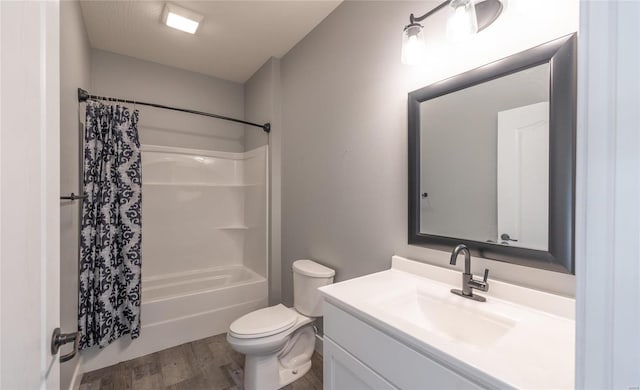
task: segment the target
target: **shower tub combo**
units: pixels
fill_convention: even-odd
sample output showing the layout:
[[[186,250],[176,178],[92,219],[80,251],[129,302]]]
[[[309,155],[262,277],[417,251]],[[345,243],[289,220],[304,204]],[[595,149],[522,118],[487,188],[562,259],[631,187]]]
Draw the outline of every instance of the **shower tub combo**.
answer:
[[[83,371],[87,372],[191,341],[226,332],[231,322],[240,316],[267,305],[268,283],[267,248],[267,211],[268,197],[267,174],[268,148],[264,146],[244,153],[233,153],[146,145],[142,147],[143,177],[143,268],[141,316],[142,328],[140,337],[133,341],[125,336],[102,350],[95,348],[83,352]]]

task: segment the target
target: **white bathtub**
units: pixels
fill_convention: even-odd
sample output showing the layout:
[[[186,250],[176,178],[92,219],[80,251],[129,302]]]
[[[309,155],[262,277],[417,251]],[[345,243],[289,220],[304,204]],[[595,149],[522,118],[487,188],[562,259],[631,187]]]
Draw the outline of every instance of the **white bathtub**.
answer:
[[[175,274],[152,277],[147,279],[143,279],[142,288],[142,298],[144,303],[158,303],[195,295],[200,295],[238,285],[244,285],[262,281],[265,279],[251,270],[240,265],[233,265],[225,267],[218,267]]]
[[[231,322],[240,316],[267,305],[267,282],[265,278],[247,268],[240,265],[233,265],[150,278],[143,281],[141,316],[143,324],[140,337],[132,342],[127,335],[102,350],[94,348],[82,352],[82,371],[86,372],[98,369],[184,343],[226,332]]]

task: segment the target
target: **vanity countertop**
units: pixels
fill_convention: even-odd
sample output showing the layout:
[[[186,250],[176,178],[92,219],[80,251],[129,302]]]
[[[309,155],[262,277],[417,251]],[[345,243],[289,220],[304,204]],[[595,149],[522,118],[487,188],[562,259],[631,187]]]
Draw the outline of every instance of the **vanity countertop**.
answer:
[[[574,388],[574,347],[575,327],[573,299],[496,281],[490,281],[490,291],[479,294],[487,298],[487,302],[478,302],[450,294],[450,288],[460,288],[461,272],[393,256],[392,269],[319,288],[327,301],[342,308],[443,365],[491,387],[536,388]]]

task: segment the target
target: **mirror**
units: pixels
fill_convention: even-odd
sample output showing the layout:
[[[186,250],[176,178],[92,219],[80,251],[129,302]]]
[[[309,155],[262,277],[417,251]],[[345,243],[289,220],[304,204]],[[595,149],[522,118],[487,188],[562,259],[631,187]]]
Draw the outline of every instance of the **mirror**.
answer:
[[[464,242],[476,256],[573,274],[573,249],[575,166],[575,34],[548,43],[413,92],[409,93],[409,243],[448,250]]]
[[[421,199],[420,206],[420,233],[496,243],[548,251],[548,151],[549,129],[549,64],[543,64],[428,100],[420,103],[420,134]]]

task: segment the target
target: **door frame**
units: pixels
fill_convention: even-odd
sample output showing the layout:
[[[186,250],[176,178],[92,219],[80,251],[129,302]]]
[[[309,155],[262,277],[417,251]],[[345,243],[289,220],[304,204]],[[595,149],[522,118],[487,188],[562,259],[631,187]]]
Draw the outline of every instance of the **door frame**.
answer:
[[[640,47],[637,42],[640,31],[640,1],[581,1],[580,6],[580,19],[578,99],[577,190],[576,227],[576,388],[610,388],[631,389],[640,387],[640,275],[640,137],[640,116],[637,109],[640,105]]]

